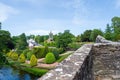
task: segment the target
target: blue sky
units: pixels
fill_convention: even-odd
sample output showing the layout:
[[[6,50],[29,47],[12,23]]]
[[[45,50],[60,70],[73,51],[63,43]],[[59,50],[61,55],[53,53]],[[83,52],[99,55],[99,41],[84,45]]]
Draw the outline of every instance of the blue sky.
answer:
[[[59,32],[63,32],[64,30],[68,29],[75,35],[81,34],[83,32],[88,29],[98,29],[105,30],[106,24],[109,23],[111,24],[111,18],[115,16],[120,16],[120,0],[0,0],[0,20],[2,23],[2,29],[10,31],[11,34],[14,35],[18,35],[22,33],[26,33],[28,35],[33,34],[38,35],[45,35],[49,33],[51,31],[55,34]]]

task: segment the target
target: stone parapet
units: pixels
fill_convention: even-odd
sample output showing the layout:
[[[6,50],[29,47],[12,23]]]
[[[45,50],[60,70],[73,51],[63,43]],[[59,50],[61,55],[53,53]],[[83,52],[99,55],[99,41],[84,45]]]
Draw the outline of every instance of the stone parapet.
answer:
[[[58,65],[55,69],[51,70],[43,76],[37,80],[74,80],[72,79],[77,80],[79,80],[77,78],[79,74],[84,73],[79,71],[81,70],[82,71],[81,69],[88,66],[85,66],[88,64],[84,64],[84,63],[90,52],[92,47],[92,44],[87,44],[85,45],[84,45],[80,48],[67,58],[60,63]],[[88,58],[87,60],[89,61]]]
[[[120,80],[120,43],[114,42],[110,42],[112,43],[100,43],[90,44],[86,44],[84,45],[67,58],[60,63],[59,63],[55,69],[51,70],[43,76],[37,80]]]

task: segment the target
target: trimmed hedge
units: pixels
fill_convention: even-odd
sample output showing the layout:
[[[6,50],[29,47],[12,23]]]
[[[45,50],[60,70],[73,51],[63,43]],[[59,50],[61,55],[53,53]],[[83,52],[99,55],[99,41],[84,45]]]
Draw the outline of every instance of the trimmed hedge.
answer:
[[[53,53],[48,53],[45,58],[45,63],[50,64],[54,63],[56,61],[55,57]]]
[[[32,55],[32,52],[30,50],[27,54],[27,60],[31,60],[30,59]]]
[[[33,55],[34,53],[37,58],[41,58],[46,57],[44,55],[45,47],[34,47],[32,51]]]
[[[37,59],[35,55],[32,55],[30,59],[30,65],[32,66],[36,66],[37,64]]]
[[[22,68],[22,70],[23,70],[37,76],[41,76],[48,72],[48,70],[44,69],[35,68],[31,67],[33,68],[25,67],[27,68]]]
[[[26,49],[24,51],[23,49],[22,55],[23,53],[25,57],[27,57],[27,53],[31,51],[32,50]]]
[[[49,48],[49,52],[52,52],[57,60],[59,57],[59,53],[58,48]]]
[[[25,54],[22,54],[20,55],[18,60],[20,61],[18,62],[24,63],[26,59],[24,55]]]

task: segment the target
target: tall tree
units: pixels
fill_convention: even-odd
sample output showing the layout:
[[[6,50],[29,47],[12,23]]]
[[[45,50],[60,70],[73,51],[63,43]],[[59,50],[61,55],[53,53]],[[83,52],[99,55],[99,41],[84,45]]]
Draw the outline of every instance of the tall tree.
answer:
[[[9,32],[4,30],[0,30],[0,52],[7,51],[10,49],[13,49],[14,47],[11,37]]]
[[[4,64],[7,63],[7,60],[5,56],[5,53],[9,51],[9,50],[14,48],[14,46],[9,32],[4,30],[0,30],[0,64]]]
[[[68,45],[68,44],[72,42],[72,38],[74,37],[73,33],[72,35],[69,30],[65,30],[64,33],[59,33],[57,41],[57,47],[62,48],[65,50],[67,49]]]
[[[112,40],[112,35],[113,37],[112,31],[112,27],[110,26],[109,25],[108,23],[105,31],[104,37],[109,40]]]
[[[81,38],[82,42],[90,42],[90,40],[91,42],[90,37],[92,30],[86,30],[82,35],[81,33]]]
[[[79,34],[76,38],[76,42],[81,42],[81,38]]]
[[[38,36],[35,36],[35,41],[40,44],[41,41],[40,40],[41,36],[40,35],[36,35]]]
[[[18,50],[22,50],[26,49],[27,43],[26,37],[25,33],[23,33],[19,36],[18,45],[17,46]]]
[[[92,41],[95,41],[97,36],[99,35],[103,36],[103,32],[102,31],[98,29],[94,29],[91,33],[90,38]]]
[[[112,26],[114,33],[113,34],[113,38],[115,41],[120,40],[120,17],[113,17],[111,21],[112,21]]]

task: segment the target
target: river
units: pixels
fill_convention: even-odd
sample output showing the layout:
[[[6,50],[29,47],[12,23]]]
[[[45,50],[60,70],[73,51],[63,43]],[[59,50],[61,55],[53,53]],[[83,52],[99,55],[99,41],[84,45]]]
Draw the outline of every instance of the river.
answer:
[[[38,77],[23,71],[19,70],[16,69],[7,65],[3,65],[5,66],[0,66],[0,80],[37,80]]]

